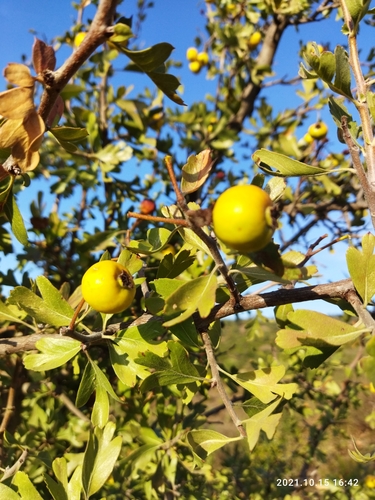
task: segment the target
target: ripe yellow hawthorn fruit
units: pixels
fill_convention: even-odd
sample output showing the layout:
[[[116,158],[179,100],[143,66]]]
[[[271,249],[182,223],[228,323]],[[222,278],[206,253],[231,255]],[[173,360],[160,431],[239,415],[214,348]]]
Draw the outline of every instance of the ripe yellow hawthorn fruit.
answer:
[[[129,307],[134,298],[136,289],[133,279],[128,270],[122,265],[114,261],[108,260],[103,260],[93,265],[87,270],[82,279],[82,295],[86,302],[94,309],[99,312],[109,314],[120,313]]]
[[[186,57],[188,61],[196,61],[198,56],[198,51],[195,47],[191,47],[189,48],[188,48],[186,53]]]
[[[257,31],[253,33],[252,33],[248,41],[248,45],[251,50],[256,48],[259,44],[260,43],[262,38],[262,34],[258,31]]]
[[[325,138],[328,132],[328,126],[323,122],[319,121],[309,126],[308,131],[308,132],[312,138],[317,140]]]
[[[310,145],[311,144],[314,142],[314,138],[307,132],[304,136],[303,138],[306,144]]]
[[[197,56],[197,61],[201,63],[202,66],[207,65],[209,62],[209,54],[208,56],[207,52],[199,52]]]
[[[189,69],[194,73],[198,73],[200,70],[201,69],[201,65],[199,61],[193,61],[189,63]]]
[[[258,251],[265,247],[271,240],[274,230],[270,211],[273,204],[271,199],[267,193],[260,188],[254,185],[238,185],[230,188],[223,192],[219,197],[214,206],[212,216],[213,225],[216,236],[221,240],[229,247],[243,253]]]
[[[80,32],[75,35],[73,43],[76,48],[77,48],[80,46],[87,34],[86,32]]]

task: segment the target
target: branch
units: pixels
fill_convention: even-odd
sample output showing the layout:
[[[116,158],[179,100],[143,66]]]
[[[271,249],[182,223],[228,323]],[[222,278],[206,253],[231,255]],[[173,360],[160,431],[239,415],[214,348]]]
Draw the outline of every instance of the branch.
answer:
[[[208,363],[210,367],[212,374],[212,380],[213,384],[217,389],[219,393],[221,399],[230,416],[231,419],[238,429],[241,436],[246,437],[246,433],[244,429],[240,420],[234,411],[232,404],[229,397],[226,392],[225,387],[221,379],[217,362],[214,354],[212,345],[211,340],[207,332],[202,332],[201,335],[206,353]]]
[[[347,279],[336,282],[327,284],[288,289],[283,288],[273,292],[255,295],[250,295],[242,298],[241,303],[242,311],[248,311],[288,304],[316,300],[325,300],[337,298],[343,299],[348,301],[353,300],[352,292],[356,293],[353,283],[350,279]],[[60,334],[46,334],[39,333],[31,335],[0,339],[0,356],[5,356],[14,353],[29,351],[35,349],[35,343],[42,338],[61,338]],[[104,332],[96,332],[91,336],[80,334],[79,340],[83,339],[84,342],[90,344],[92,338],[95,343],[101,342],[103,336],[114,335],[120,330],[135,326],[139,326],[153,321],[164,322],[165,318],[146,313],[130,322],[113,324],[108,327]],[[238,313],[238,308],[231,299],[226,302],[215,306],[207,318],[202,318],[196,313],[194,316],[196,327],[201,331],[205,331],[210,323],[216,320],[225,318],[234,315]],[[62,331],[68,331],[67,327],[66,329]]]
[[[117,2],[117,0],[100,0],[97,11],[91,24],[89,31],[81,44],[59,69],[45,75],[45,89],[42,95],[38,112],[43,119],[46,120],[58,96],[65,86],[78,70],[93,53],[96,49],[106,41],[108,37],[108,29],[112,24]]]
[[[255,62],[257,66],[265,67],[270,66],[271,68],[282,34],[288,25],[288,17],[279,15],[275,19],[269,26],[265,34],[265,38],[259,54]],[[245,87],[240,98],[240,105],[237,113],[230,118],[229,125],[236,130],[240,131],[242,129],[242,125],[246,117],[251,116],[254,108],[254,103],[262,88],[261,84],[255,84],[249,78],[249,81]]]

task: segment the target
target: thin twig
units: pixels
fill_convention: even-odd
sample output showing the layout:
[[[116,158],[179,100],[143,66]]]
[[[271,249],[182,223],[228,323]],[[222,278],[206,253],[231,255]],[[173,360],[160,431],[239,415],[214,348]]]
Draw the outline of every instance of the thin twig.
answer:
[[[175,192],[178,207],[186,218],[188,227],[204,242],[209,249],[212,257],[214,260],[218,270],[220,272],[227,284],[229,292],[234,302],[234,305],[238,312],[241,308],[241,296],[236,287],[235,283],[229,273],[229,271],[221,255],[215,240],[208,235],[202,228],[195,223],[194,215],[194,211],[190,211],[185,199],[178,185],[174,171],[172,161],[172,157],[166,156],[165,162],[172,185]]]
[[[28,452],[25,448],[19,458],[12,467],[8,468],[6,468],[3,475],[0,479],[0,483],[5,481],[7,479],[15,475],[16,473],[21,467],[25,461],[28,454]]]
[[[246,437],[246,432],[240,420],[234,411],[231,400],[230,399],[226,392],[225,387],[221,379],[220,374],[214,353],[210,337],[207,332],[201,332],[203,342],[207,357],[207,360],[211,370],[212,378],[214,385],[217,389],[221,399],[231,419],[236,426],[241,436]]]
[[[354,142],[350,133],[348,126],[348,121],[347,116],[341,116],[341,123],[343,135],[343,138],[350,152],[351,157],[358,177],[364,192],[364,195],[368,204],[369,209],[373,226],[375,229],[375,191],[373,191],[370,185],[363,167],[360,156],[359,152],[359,148]]]

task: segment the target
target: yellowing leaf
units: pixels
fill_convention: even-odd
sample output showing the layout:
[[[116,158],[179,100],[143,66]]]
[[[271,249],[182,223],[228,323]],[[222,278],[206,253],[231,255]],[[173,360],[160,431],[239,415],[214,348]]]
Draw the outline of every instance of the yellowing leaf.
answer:
[[[21,119],[29,112],[34,109],[33,94],[34,91],[33,88],[27,87],[18,87],[0,93],[0,114],[6,118],[14,120]],[[3,127],[1,127],[0,132],[1,136],[1,131]]]
[[[362,299],[365,307],[368,304],[375,293],[375,257],[374,253],[375,243],[375,236],[369,233],[362,237],[362,251],[352,247],[349,248],[346,255],[347,264],[350,275],[355,287]]]
[[[279,380],[285,375],[285,367],[281,365],[279,366],[273,366],[268,369],[260,369],[244,373],[232,374],[222,371],[233,380],[250,392],[262,402],[266,404],[275,399],[277,395],[281,396],[286,399],[291,399],[292,396],[296,391],[298,387],[296,383],[284,384],[278,384]]]
[[[189,156],[187,163],[183,166],[182,171],[181,189],[184,194],[189,194],[199,189],[205,182],[211,170],[213,164],[211,151],[207,149],[196,155]]]
[[[278,399],[268,407],[251,417],[251,418],[242,422],[245,424],[248,442],[250,450],[251,452],[257,444],[259,437],[261,429],[266,433],[268,439],[272,439],[273,436],[276,430],[276,428],[280,420],[282,413],[272,414],[280,403],[280,399]]]
[[[11,83],[19,86],[20,87],[34,87],[34,79],[31,75],[29,68],[25,65],[17,63],[9,63],[4,71],[4,75],[7,80]]]

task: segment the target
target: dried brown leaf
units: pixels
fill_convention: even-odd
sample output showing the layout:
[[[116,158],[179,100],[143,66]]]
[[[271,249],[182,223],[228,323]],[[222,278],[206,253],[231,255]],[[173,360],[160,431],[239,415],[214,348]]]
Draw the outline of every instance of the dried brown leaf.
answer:
[[[28,67],[22,64],[16,63],[9,63],[4,71],[4,75],[7,80],[11,83],[17,85],[21,87],[34,87],[35,80],[32,76]]]
[[[29,142],[28,148],[32,151],[37,151],[40,147],[45,129],[45,125],[43,119],[39,115],[35,109],[25,117],[24,122],[24,127],[27,133]]]
[[[187,163],[183,166],[182,170],[181,191],[185,194],[191,193],[199,189],[205,182],[213,166],[212,153],[208,148],[198,154],[189,157]]]
[[[37,74],[41,74],[43,71],[47,70],[54,71],[56,63],[56,59],[55,52],[53,48],[37,38],[35,38],[32,50],[32,58],[34,69]]]
[[[33,88],[29,87],[18,87],[0,93],[0,114],[6,118],[14,120],[21,119],[26,115],[32,110],[34,109],[33,96]]]
[[[16,143],[25,141],[26,145],[28,140],[27,134],[23,126],[23,119],[19,119],[17,120],[8,120],[1,126],[0,131],[0,149],[5,149],[10,148]]]
[[[57,125],[64,111],[64,102],[61,96],[62,95],[59,95],[56,100],[47,118],[46,123],[49,128],[52,128]]]

